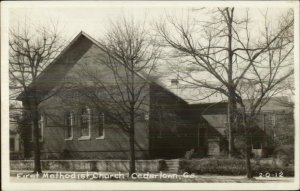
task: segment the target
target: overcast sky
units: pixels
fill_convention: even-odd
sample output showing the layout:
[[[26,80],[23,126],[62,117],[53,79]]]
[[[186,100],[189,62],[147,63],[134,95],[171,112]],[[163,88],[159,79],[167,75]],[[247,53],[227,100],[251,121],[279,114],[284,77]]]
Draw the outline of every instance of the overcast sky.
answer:
[[[192,5],[182,4],[177,5],[170,2],[166,4],[157,4],[153,5],[148,3],[147,5],[141,4],[137,5],[129,4],[125,4],[121,6],[117,4],[112,4],[98,3],[94,5],[86,4],[82,4],[82,6],[75,6],[77,2],[64,5],[60,4],[50,6],[44,6],[40,5],[23,7],[11,8],[9,12],[9,22],[10,26],[15,26],[24,22],[26,18],[28,23],[43,24],[53,21],[59,21],[60,27],[64,29],[65,35],[70,38],[76,35],[82,30],[96,38],[100,37],[109,27],[110,20],[114,21],[114,20],[119,19],[123,15],[133,17],[137,20],[145,20],[149,23],[157,22],[163,18],[167,13],[182,18],[188,9],[198,8],[207,6],[207,3],[199,2]],[[284,12],[286,11],[285,6],[272,5],[268,6],[268,13],[270,17],[275,19]],[[265,11],[266,5],[259,8],[251,7],[252,17],[254,22],[261,20],[261,16],[260,11]],[[199,12],[194,12],[196,16],[203,19],[206,15],[199,15]],[[245,9],[241,9],[240,13],[244,12]]]
[[[10,27],[15,27],[21,24],[25,21],[31,24],[38,25],[46,25],[52,22],[59,21],[59,28],[63,28],[63,33],[69,41],[70,40],[81,31],[83,31],[89,34],[96,39],[100,38],[110,26],[110,21],[114,21],[119,19],[124,16],[132,17],[138,21],[146,20],[149,25],[150,25],[163,19],[168,14],[183,19],[188,9],[191,13],[192,17],[204,20],[208,16],[195,10],[204,7],[215,7],[211,4],[202,2],[194,2],[191,4],[186,4],[178,2],[157,3],[136,4],[130,3],[122,3],[121,5],[117,3],[104,3],[98,2],[95,4],[86,4],[74,2],[71,3],[65,2],[65,4],[56,4],[52,3],[51,6],[40,4],[13,7],[9,9],[9,23]],[[237,7],[234,14],[241,15],[245,13],[246,8],[250,8],[250,16],[252,19],[253,25],[252,29],[254,34],[259,32],[254,28],[263,23],[262,13],[268,10],[268,15],[275,23],[283,13],[287,11],[289,4],[268,3],[261,6],[257,6],[261,2],[254,2],[251,4],[244,5],[241,7]]]

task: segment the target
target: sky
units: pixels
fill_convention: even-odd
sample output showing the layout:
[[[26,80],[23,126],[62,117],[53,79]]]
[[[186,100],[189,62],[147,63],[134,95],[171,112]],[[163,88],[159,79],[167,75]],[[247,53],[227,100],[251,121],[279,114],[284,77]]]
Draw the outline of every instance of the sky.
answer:
[[[137,21],[146,21],[151,28],[155,22],[159,22],[164,19],[166,15],[171,15],[180,19],[186,18],[187,10],[191,11],[191,17],[206,20],[207,15],[195,10],[205,7],[215,7],[212,5],[201,2],[190,4],[177,4],[173,2],[169,2],[164,4],[151,3],[145,4],[140,4],[124,3],[118,4],[110,3],[82,4],[73,2],[73,4],[51,4],[51,6],[44,6],[43,4],[11,7],[8,14],[9,26],[13,28],[23,24],[25,21],[34,25],[47,25],[53,22],[58,22],[59,26],[67,40],[71,40],[82,30],[94,38],[97,39],[101,38],[110,27],[110,23],[119,20],[123,16],[128,17],[132,17]],[[241,15],[245,15],[245,10],[249,8],[253,24],[252,29],[252,35],[259,35],[259,31],[254,28],[259,27],[263,22],[262,18],[262,13],[268,10],[268,14],[275,24],[282,14],[287,10],[286,6],[281,6],[277,4],[269,4],[266,6],[257,6],[253,5],[247,6],[244,5],[239,8],[236,8],[236,14]]]
[[[74,36],[80,32],[81,30],[87,33],[96,38],[101,36],[101,34],[105,33],[106,29],[109,28],[109,23],[119,19],[124,15],[129,17],[133,16],[132,17],[139,21],[143,21],[144,19],[155,20],[164,13],[164,8],[150,8],[144,7],[140,8],[113,7],[98,7],[72,8],[65,8],[61,7],[53,8],[22,8],[12,9],[10,13],[9,18],[11,26],[24,22],[25,17],[29,22],[37,24],[42,23],[48,23],[52,21],[58,21],[61,28],[64,28],[64,33],[68,36]]]
[[[173,15],[179,18],[182,18],[188,9],[191,10],[197,9],[203,7],[204,3],[200,3],[190,6],[184,4],[180,6],[175,6],[170,3],[165,5],[155,5],[147,4],[147,6],[143,5],[144,4],[134,6],[131,4],[125,5],[103,4],[97,4],[92,6],[88,4],[83,4],[83,6],[63,6],[59,4],[56,6],[27,6],[11,8],[9,12],[9,26],[15,26],[26,21],[35,25],[58,21],[61,29],[62,27],[67,37],[71,37],[76,35],[82,30],[96,38],[100,37],[109,27],[110,21],[114,21],[119,19],[124,15],[128,17],[132,17],[138,21],[146,21],[151,24],[161,20],[167,14]],[[270,17],[275,19],[287,9],[280,7],[268,7],[268,13]],[[258,22],[261,18],[260,11],[265,11],[266,9],[262,7],[260,8],[251,8],[252,14],[253,22]],[[196,11],[191,11],[198,17],[203,19],[207,16]],[[241,8],[240,12],[237,8],[237,14],[242,14],[246,10]]]

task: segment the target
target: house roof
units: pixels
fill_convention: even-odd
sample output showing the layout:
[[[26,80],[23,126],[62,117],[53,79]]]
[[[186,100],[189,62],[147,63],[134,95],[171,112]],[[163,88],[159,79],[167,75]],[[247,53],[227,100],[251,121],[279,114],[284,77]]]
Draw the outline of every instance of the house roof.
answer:
[[[273,112],[288,111],[292,111],[293,109],[290,105],[291,101],[292,102],[288,96],[277,96],[275,97],[271,97],[265,105],[261,108],[261,112],[268,112],[272,111]],[[213,104],[211,103],[206,102],[202,102],[200,103],[191,103],[190,106],[195,107],[200,107],[204,104]],[[227,104],[228,102],[228,100],[222,100],[218,102],[213,102],[216,104],[220,103]],[[249,104],[250,100],[246,100],[248,99],[244,100],[244,104],[247,106]]]
[[[62,51],[43,71],[39,74],[36,80],[37,83],[48,73],[50,69],[56,66],[56,65],[60,63],[61,62],[57,62],[65,55],[66,52],[70,50],[75,43],[82,37],[85,37],[102,50],[105,51],[105,49],[102,44],[83,31],[80,32],[80,33],[75,36],[75,37]],[[188,103],[187,101],[183,99],[183,98],[167,88],[165,84],[160,81],[156,79],[151,79],[151,82],[154,83],[168,91],[176,97],[186,103]],[[146,79],[145,74],[144,75],[142,71],[140,72],[135,72],[137,73],[135,74],[144,79]],[[22,101],[23,97],[25,96],[23,91],[22,93],[18,95],[16,99]],[[30,92],[31,87],[32,89],[32,84],[29,84],[28,88]]]

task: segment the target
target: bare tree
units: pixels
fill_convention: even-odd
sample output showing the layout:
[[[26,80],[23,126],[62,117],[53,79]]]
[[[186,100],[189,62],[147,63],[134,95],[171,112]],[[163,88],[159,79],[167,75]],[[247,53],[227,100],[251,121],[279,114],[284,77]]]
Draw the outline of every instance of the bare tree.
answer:
[[[291,10],[279,23],[278,29],[283,32],[279,34],[269,25],[266,13],[265,15],[265,32],[262,34],[266,41],[262,46],[266,47],[263,53],[258,57],[254,59],[253,58],[248,50],[246,51],[248,56],[242,59],[247,60],[251,65],[247,72],[240,78],[240,82],[236,90],[236,99],[242,109],[243,118],[243,125],[245,133],[246,142],[247,176],[251,177],[250,154],[251,153],[250,134],[251,129],[255,126],[255,120],[261,112],[262,107],[272,98],[288,89],[282,85],[290,80],[294,72],[293,65],[293,51],[294,47],[293,38],[293,20],[293,13]],[[238,41],[244,46],[242,41]],[[278,37],[274,39],[274,35]],[[270,41],[274,41],[271,44]]]
[[[277,98],[276,99],[276,103],[280,104],[279,105],[287,108],[294,109],[295,105],[293,98],[294,98],[295,92],[294,76],[292,75],[285,80],[281,83],[281,85],[280,89],[282,89],[283,93],[280,94],[286,96],[281,96]]]
[[[35,147],[34,152],[34,172],[41,173],[40,154],[39,131],[39,123],[38,125],[39,117],[38,106],[41,101],[47,98],[42,98],[42,93],[38,88],[36,84],[40,74],[43,70],[57,55],[61,50],[63,45],[61,35],[57,28],[57,22],[48,27],[45,26],[35,27],[25,22],[24,25],[21,25],[16,28],[10,28],[9,48],[9,71],[11,96],[11,100],[15,98],[19,93],[19,97],[23,102],[24,112],[28,113],[29,119],[33,125],[34,143]]]
[[[141,23],[128,19],[124,18],[119,21],[111,23],[111,28],[100,42],[96,42],[101,48],[103,53],[94,57],[94,66],[91,62],[78,66],[78,72],[68,80],[70,90],[74,90],[79,91],[80,96],[82,96],[95,107],[104,112],[106,116],[112,120],[117,126],[129,134],[130,164],[129,174],[135,173],[135,136],[136,120],[140,117],[145,118],[145,115],[149,112],[146,107],[149,94],[146,90],[149,86],[150,79],[155,68],[159,55],[159,48],[156,46],[154,38],[148,32],[145,23]]]
[[[238,17],[235,13],[235,8],[218,8],[209,11],[209,17],[202,21],[198,19],[191,19],[191,12],[189,12],[187,20],[181,21],[172,17],[168,17],[167,22],[159,23],[157,26],[159,33],[162,37],[166,45],[174,49],[175,57],[180,60],[178,71],[180,80],[190,86],[196,87],[199,89],[207,89],[211,90],[211,94],[218,93],[225,95],[228,99],[229,133],[229,157],[233,150],[233,138],[231,129],[237,129],[238,125],[238,105],[246,98],[240,94],[243,82],[245,78],[259,78],[262,89],[256,98],[254,106],[256,108],[261,104],[267,95],[271,96],[271,92],[276,92],[277,85],[286,79],[293,72],[288,70],[286,74],[282,74],[283,70],[281,69],[285,64],[279,64],[276,70],[278,63],[272,58],[281,55],[279,60],[286,61],[289,56],[292,55],[293,33],[293,21],[292,12],[290,9],[287,14],[282,16],[283,19],[279,21],[279,24],[271,28],[266,17],[263,29],[251,26],[251,19],[248,9],[240,10]],[[251,173],[249,156],[247,154],[247,177],[252,177]],[[265,68],[264,63],[268,63],[270,67]],[[276,54],[271,52],[277,50]]]

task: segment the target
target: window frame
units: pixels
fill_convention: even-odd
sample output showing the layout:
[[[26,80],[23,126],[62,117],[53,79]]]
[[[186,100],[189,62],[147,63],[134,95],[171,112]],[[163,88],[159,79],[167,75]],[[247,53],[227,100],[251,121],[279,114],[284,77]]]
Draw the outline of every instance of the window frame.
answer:
[[[80,127],[79,125],[80,133],[80,138],[79,136],[78,140],[90,140],[91,138],[91,109],[89,107],[85,107],[84,109],[85,110],[81,109],[79,120],[80,120]],[[83,111],[85,111],[87,112],[88,120],[87,118],[88,122],[88,135],[82,135],[82,123]]]
[[[73,140],[74,134],[74,129],[73,131],[74,127],[74,113],[72,112],[66,112],[65,117],[65,124],[64,128],[65,126],[64,133],[64,140],[68,141],[69,140]],[[69,116],[70,118],[70,122],[71,132],[71,136],[69,137],[66,136],[66,133],[67,129],[65,129],[69,127],[66,126],[66,119],[67,121]]]
[[[276,114],[272,114],[271,117],[271,123],[273,127],[273,128],[277,126],[276,125],[277,118]]]
[[[99,112],[97,117],[97,121],[96,125],[97,129],[97,135],[96,139],[99,140],[101,140],[105,138],[105,113],[101,112]],[[102,119],[102,126],[103,124],[102,131],[102,136],[99,136],[99,132],[100,128],[99,130],[100,120],[100,116]]]

